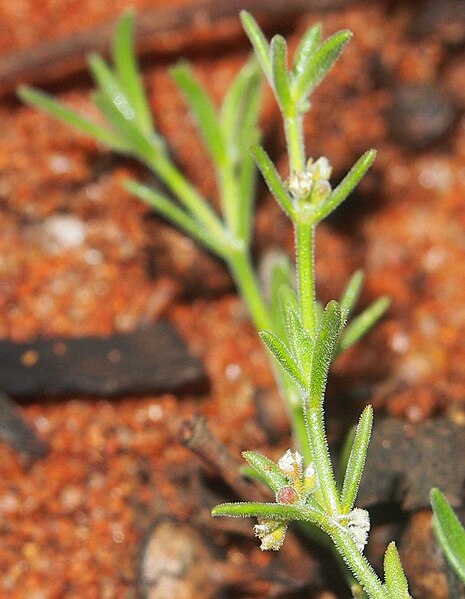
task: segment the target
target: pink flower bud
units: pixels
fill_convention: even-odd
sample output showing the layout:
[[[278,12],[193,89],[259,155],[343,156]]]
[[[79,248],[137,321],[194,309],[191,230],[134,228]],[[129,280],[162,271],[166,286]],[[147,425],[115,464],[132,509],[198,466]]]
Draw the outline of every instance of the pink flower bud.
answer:
[[[290,505],[295,504],[298,499],[298,495],[296,491],[293,487],[289,486],[285,486],[280,489],[279,490],[276,496],[276,501],[281,504],[285,504]]]

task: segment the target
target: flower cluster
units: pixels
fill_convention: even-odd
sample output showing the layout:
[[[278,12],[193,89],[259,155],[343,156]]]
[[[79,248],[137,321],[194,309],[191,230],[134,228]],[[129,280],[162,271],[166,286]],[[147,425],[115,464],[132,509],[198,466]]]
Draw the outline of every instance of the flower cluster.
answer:
[[[357,547],[362,552],[368,540],[368,535],[370,527],[370,523],[369,514],[367,510],[360,508],[355,508],[346,515],[340,516],[339,519],[345,521],[345,528],[349,531],[353,538]]]
[[[295,171],[290,174],[287,182],[287,186],[291,194],[295,200],[303,200],[318,203],[328,197],[331,192],[331,187],[329,180],[332,172],[332,168],[327,158],[323,156],[313,162],[312,158],[308,160],[306,167],[303,171]]]
[[[288,484],[281,486],[277,491],[275,495],[277,503],[283,505],[304,505],[309,494],[313,493],[317,487],[317,478],[315,469],[312,464],[304,468],[302,455],[298,452],[293,452],[289,449],[279,460],[277,465]],[[258,518],[258,523],[254,528],[255,534],[261,541],[261,550],[279,550],[283,543],[288,525],[287,521],[278,521],[266,518]]]

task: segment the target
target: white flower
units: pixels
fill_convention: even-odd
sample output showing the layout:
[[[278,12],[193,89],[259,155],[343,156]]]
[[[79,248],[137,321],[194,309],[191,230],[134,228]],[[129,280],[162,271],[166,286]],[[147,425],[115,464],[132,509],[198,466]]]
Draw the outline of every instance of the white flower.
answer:
[[[261,540],[261,550],[279,550],[283,544],[288,524],[288,522],[279,521],[263,518],[258,518],[258,524],[254,526],[255,535]]]
[[[347,519],[346,527],[352,536],[359,550],[363,551],[368,539],[368,534],[370,527],[370,520],[368,511],[360,508],[355,508],[348,514],[339,517],[342,519]]]
[[[305,170],[305,171],[292,172],[288,180],[288,188],[290,192],[296,199],[300,199],[305,198],[310,195],[313,185],[313,173]]]
[[[278,466],[284,474],[292,479],[294,479],[296,475],[299,477],[303,467],[303,456],[298,452],[293,452],[289,448],[278,461]]]

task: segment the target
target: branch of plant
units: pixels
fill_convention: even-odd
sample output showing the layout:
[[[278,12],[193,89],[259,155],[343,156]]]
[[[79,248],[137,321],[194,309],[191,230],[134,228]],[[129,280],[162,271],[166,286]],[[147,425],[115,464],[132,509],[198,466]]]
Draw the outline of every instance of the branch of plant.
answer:
[[[217,179],[221,209],[220,216],[175,165],[151,117],[133,51],[133,18],[128,14],[120,21],[113,49],[113,68],[97,56],[91,57],[90,67],[98,88],[94,98],[105,120],[103,125],[76,114],[49,97],[30,89],[21,89],[21,97],[110,146],[113,150],[136,157],[158,176],[170,195],[131,181],[126,187],[165,217],[226,261],[254,323],[275,360],[274,370],[289,411],[297,452],[288,451],[276,465],[266,458],[247,451],[248,460],[275,493],[276,504],[236,504],[217,507],[213,515],[253,515],[260,519],[255,529],[264,549],[278,549],[284,540],[287,524],[292,521],[315,523],[328,534],[354,575],[372,599],[396,597],[397,586],[407,593],[395,548],[386,552],[386,586],[377,578],[363,554],[369,528],[368,512],[354,507],[371,431],[372,410],[365,410],[357,429],[344,476],[342,491],[338,490],[329,452],[324,420],[324,395],[330,367],[337,353],[353,344],[373,326],[387,307],[387,299],[381,298],[356,317],[344,333],[343,327],[359,296],[362,280],[360,273],[354,274],[339,304],[331,301],[324,310],[315,297],[314,236],[316,225],[346,199],[371,165],[376,154],[372,150],[363,155],[335,189],[330,184],[331,166],[327,158],[307,159],[303,139],[303,114],[310,108],[309,96],[334,64],[352,34],[342,30],[321,43],[321,26],[311,27],[298,46],[292,68],[288,69],[287,43],[280,35],[273,38],[270,45],[252,16],[244,12],[240,16],[261,67],[272,88],[281,111],[289,156],[289,177],[283,181],[263,148],[257,144],[260,137],[257,127],[260,102],[260,85],[255,62],[250,62],[239,73],[218,110],[187,65],[181,63],[171,72],[187,103],[212,160]],[[277,201],[295,229],[297,294],[292,286],[292,269],[282,269],[276,276],[270,301],[265,300],[252,264],[250,247],[255,176],[252,157]]]

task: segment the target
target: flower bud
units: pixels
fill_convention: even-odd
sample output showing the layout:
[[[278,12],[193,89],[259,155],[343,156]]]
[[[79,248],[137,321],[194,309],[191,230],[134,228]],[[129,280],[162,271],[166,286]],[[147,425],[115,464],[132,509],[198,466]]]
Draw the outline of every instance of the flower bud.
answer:
[[[328,180],[331,176],[332,172],[332,168],[330,163],[327,157],[322,156],[316,160],[311,167],[311,171],[313,172],[315,179],[319,180],[321,179]]]
[[[276,499],[277,503],[291,505],[295,504],[299,500],[299,496],[297,492],[293,487],[289,486],[285,486],[280,489],[279,490],[276,495]]]
[[[305,470],[303,476],[303,492],[306,494],[316,489],[318,485],[317,475],[313,464],[310,464]]]

